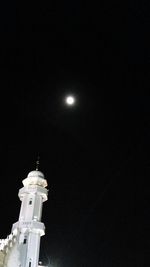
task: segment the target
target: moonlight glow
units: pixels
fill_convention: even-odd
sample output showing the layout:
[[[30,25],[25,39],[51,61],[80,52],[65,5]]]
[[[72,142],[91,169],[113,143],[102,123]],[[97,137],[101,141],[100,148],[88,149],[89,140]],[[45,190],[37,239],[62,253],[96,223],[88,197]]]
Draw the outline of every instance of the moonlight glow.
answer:
[[[72,96],[67,96],[65,101],[67,105],[72,106],[70,105],[74,105],[75,101],[75,98]]]

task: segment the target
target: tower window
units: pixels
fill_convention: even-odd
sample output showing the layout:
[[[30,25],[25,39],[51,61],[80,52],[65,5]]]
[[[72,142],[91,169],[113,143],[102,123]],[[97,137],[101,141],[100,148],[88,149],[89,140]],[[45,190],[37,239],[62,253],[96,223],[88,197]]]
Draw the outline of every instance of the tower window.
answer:
[[[30,206],[32,204],[32,200],[30,200],[29,203]]]
[[[29,267],[31,267],[31,262],[29,262]]]
[[[24,238],[23,244],[26,244],[27,240],[28,239]]]

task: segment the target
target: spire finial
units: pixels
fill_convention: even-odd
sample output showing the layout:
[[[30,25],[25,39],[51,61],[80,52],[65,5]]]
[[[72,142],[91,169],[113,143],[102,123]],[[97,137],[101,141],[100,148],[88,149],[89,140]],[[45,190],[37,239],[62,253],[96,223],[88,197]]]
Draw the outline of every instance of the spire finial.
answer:
[[[36,171],[40,170],[39,169],[40,160],[39,162],[40,158],[40,157],[38,153],[36,164]]]

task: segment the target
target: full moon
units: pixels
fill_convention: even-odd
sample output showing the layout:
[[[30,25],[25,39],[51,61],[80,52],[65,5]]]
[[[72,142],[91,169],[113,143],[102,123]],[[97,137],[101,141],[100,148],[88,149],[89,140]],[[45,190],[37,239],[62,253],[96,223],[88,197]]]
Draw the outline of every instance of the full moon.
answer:
[[[71,106],[72,105],[75,103],[75,98],[72,96],[67,96],[66,99],[66,104]]]

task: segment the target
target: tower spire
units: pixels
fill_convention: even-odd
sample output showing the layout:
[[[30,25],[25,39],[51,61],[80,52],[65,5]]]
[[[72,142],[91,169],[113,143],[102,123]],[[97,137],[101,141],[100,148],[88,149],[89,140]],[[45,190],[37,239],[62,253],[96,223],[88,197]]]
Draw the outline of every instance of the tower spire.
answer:
[[[36,171],[38,171],[39,170],[40,158],[39,154],[38,154],[36,162]]]

